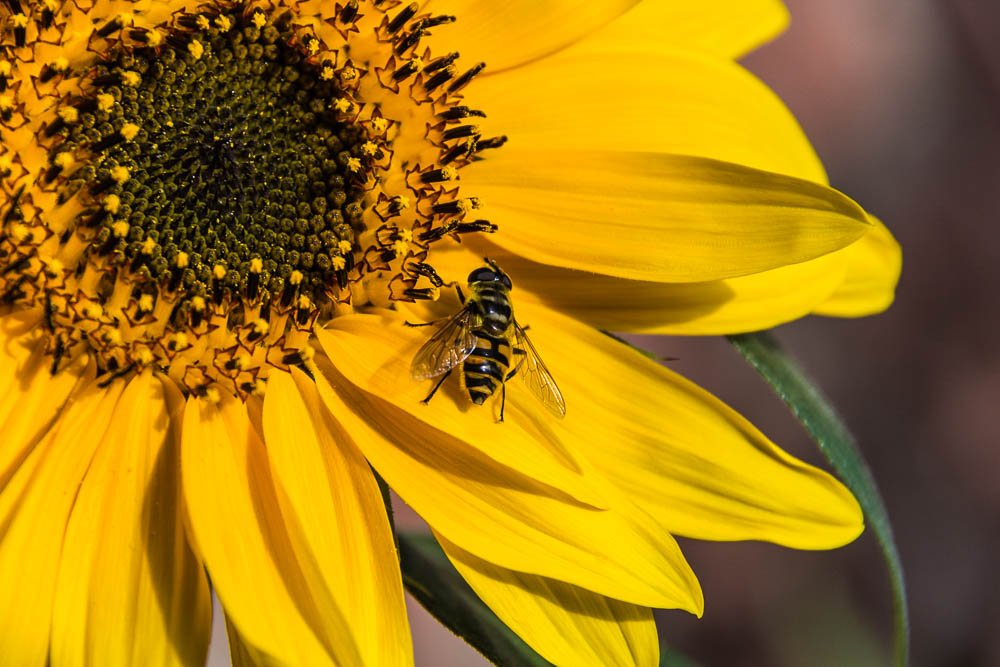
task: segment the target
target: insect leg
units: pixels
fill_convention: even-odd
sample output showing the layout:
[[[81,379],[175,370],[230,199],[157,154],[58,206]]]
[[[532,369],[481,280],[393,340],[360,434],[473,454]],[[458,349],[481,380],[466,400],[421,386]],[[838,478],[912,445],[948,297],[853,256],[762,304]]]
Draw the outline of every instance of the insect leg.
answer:
[[[504,422],[504,413],[506,390],[506,384],[502,384],[501,403],[499,422]]]
[[[408,321],[404,321],[404,325],[410,327],[419,327],[430,326],[436,324],[440,322],[440,320],[435,321],[422,323],[412,323]]]
[[[460,303],[464,305],[466,301],[466,299],[459,285],[456,282],[455,287]]]
[[[433,396],[437,391],[441,385],[448,377],[454,369],[450,369],[445,373],[444,373],[436,384],[426,398],[421,401],[422,403],[426,404],[430,401]]]

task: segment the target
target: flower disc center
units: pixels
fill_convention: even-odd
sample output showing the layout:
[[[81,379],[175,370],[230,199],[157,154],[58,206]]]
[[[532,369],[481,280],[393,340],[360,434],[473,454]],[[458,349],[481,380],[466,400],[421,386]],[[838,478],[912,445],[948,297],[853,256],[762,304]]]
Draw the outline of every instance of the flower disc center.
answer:
[[[219,16],[205,30],[176,34],[159,54],[121,48],[98,68],[91,96],[75,102],[80,121],[66,126],[65,139],[53,152],[91,152],[90,163],[97,166],[95,194],[103,194],[107,213],[99,219],[108,240],[97,249],[113,265],[126,264],[151,284],[166,278],[169,290],[179,291],[184,302],[196,296],[219,303],[239,297],[266,301],[272,296],[306,296],[318,305],[330,300],[327,291],[342,286],[359,217],[361,192],[355,180],[362,170],[355,156],[361,154],[363,134],[337,119],[333,104],[343,93],[273,25],[257,26],[259,15]],[[121,128],[139,128],[132,140],[123,140]]]
[[[459,169],[506,142],[506,136],[483,138],[478,121],[485,113],[465,106],[462,92],[486,66],[480,62],[461,72],[456,52],[434,57],[422,41],[431,31],[455,23],[455,17],[420,13],[419,5],[356,0],[332,7],[320,0],[259,6],[210,2],[189,13],[164,0],[154,0],[148,9],[112,16],[99,25],[67,5],[67,14],[14,6],[22,32],[0,33],[0,44],[12,55],[2,76],[0,168],[0,308],[30,309],[39,315],[54,374],[79,354],[93,355],[105,382],[152,365],[195,395],[260,393],[271,368],[310,367],[312,330],[352,305],[389,305],[394,300],[434,299],[444,282],[428,261],[430,247],[465,235],[496,231],[494,223],[474,217],[481,200],[458,192]]]

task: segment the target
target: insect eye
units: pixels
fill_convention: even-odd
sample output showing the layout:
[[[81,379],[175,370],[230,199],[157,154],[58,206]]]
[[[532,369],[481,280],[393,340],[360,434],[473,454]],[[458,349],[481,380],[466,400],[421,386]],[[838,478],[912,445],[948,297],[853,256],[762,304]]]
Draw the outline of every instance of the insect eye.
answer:
[[[469,285],[470,284],[481,282],[492,282],[497,280],[497,275],[490,268],[482,267],[471,272],[468,278]]]

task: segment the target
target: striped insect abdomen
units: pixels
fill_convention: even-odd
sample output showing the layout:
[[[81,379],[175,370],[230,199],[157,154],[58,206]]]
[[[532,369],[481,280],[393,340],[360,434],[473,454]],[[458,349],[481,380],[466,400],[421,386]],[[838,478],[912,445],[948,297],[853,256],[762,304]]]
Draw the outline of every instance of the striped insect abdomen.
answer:
[[[462,376],[464,385],[472,402],[481,406],[503,383],[509,368],[511,348],[507,340],[503,337],[494,336],[482,330],[475,330],[478,344],[463,363]]]

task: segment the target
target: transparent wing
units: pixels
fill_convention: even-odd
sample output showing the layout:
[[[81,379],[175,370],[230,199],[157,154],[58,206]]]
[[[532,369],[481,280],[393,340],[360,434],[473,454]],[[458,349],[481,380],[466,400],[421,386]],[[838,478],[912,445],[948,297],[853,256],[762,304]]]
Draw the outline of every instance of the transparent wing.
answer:
[[[422,380],[441,375],[455,367],[468,357],[477,344],[477,338],[472,332],[473,314],[468,308],[464,308],[449,318],[417,352],[411,364],[411,377],[416,380]]]
[[[524,357],[519,363],[517,373],[530,391],[540,401],[555,415],[560,418],[564,417],[566,413],[565,401],[554,379],[538,354],[523,328],[515,320],[514,325],[515,347]]]

